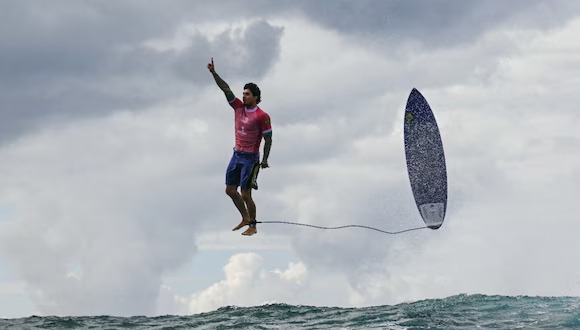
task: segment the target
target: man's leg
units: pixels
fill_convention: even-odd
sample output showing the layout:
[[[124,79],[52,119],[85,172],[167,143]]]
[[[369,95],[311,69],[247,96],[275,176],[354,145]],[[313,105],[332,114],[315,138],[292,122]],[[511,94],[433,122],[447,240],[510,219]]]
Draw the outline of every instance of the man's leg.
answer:
[[[226,185],[226,194],[233,200],[234,204],[242,216],[242,220],[233,230],[233,231],[237,230],[250,223],[251,218],[249,214],[242,196],[238,193],[236,185]]]
[[[242,220],[237,226],[233,228],[234,231],[239,229],[244,226],[250,224],[250,217],[244,202],[240,194],[238,193],[237,188],[240,183],[240,178],[243,167],[239,164],[240,158],[234,153],[229,163],[228,167],[226,171],[226,187],[225,191],[227,195],[231,198],[234,204],[242,216]]]
[[[246,206],[249,216],[250,220],[255,220],[256,218],[256,206],[253,200],[252,195],[252,190],[250,189],[242,189],[241,192],[241,196]]]
[[[251,195],[252,191],[251,187],[248,189],[242,189],[241,192],[241,196],[243,200],[245,203],[251,223],[256,221],[256,207]],[[243,235],[250,236],[257,233],[256,223],[252,223],[246,231],[241,234]]]

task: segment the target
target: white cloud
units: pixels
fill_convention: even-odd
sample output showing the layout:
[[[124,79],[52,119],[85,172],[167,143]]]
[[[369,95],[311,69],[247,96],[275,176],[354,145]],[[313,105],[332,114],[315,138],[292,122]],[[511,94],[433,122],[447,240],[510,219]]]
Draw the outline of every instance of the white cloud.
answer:
[[[188,304],[190,313],[199,313],[213,310],[223,306],[241,306],[256,305],[273,302],[282,299],[294,299],[303,291],[301,280],[307,276],[307,270],[303,264],[290,264],[288,269],[281,271],[268,272],[262,269],[262,258],[254,253],[246,253],[232,256],[224,269],[225,279],[211,286],[200,293],[192,296]]]
[[[299,305],[333,305],[337,300],[341,301],[347,299],[350,293],[343,278],[339,275],[321,274],[314,274],[301,262],[290,262],[286,269],[265,270],[263,263],[264,259],[256,253],[241,253],[232,256],[224,268],[224,279],[210,286],[201,292],[193,294],[189,299],[177,296],[176,301],[187,301],[189,313],[199,313],[211,311],[223,306],[251,306],[275,303],[283,303]]]
[[[207,142],[210,123],[194,116],[188,108],[195,107],[195,103],[187,102],[185,109],[180,105],[169,105],[138,114],[128,112],[116,114],[102,120],[89,120],[46,130],[22,139],[1,151],[4,162],[0,165],[4,173],[0,195],[9,203],[12,213],[2,224],[2,252],[36,295],[44,313],[69,314],[127,314],[152,312],[162,274],[185,263],[196,251],[195,234],[211,208],[208,201],[219,192],[197,193],[197,187],[206,180],[213,154]]]

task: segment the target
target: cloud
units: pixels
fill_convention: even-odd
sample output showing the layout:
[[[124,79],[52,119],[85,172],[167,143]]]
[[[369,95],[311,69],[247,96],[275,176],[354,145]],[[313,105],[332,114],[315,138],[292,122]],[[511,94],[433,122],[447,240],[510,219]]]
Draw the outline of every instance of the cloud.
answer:
[[[252,76],[258,78],[262,78],[277,61],[279,57],[279,43],[284,28],[274,26],[264,20],[259,20],[251,22],[242,28],[234,28],[230,30],[222,32],[213,39],[212,50],[214,57],[219,57],[221,61],[220,66],[216,66],[216,70],[222,67],[225,74],[233,74],[234,77],[245,77]]]
[[[332,304],[333,299],[349,294],[347,290],[341,291],[332,286],[342,282],[339,276],[327,276],[325,285],[318,280],[312,279],[312,275],[303,262],[289,263],[286,269],[265,270],[263,264],[263,258],[255,253],[241,253],[232,256],[224,267],[224,279],[195,294],[188,298],[177,298],[177,300],[187,304],[189,313],[201,313],[211,311],[223,306],[251,306],[275,303],[302,304]]]
[[[10,263],[11,269],[22,277],[42,312],[50,314],[92,314],[128,315],[152,313],[163,273],[179,267],[196,253],[195,236],[212,207],[211,200],[222,193],[221,189],[199,194],[197,186],[206,186],[204,176],[208,168],[204,161],[210,159],[213,151],[200,142],[208,138],[207,123],[190,115],[183,108],[167,106],[161,110],[154,109],[137,114],[124,112],[96,121],[92,120],[58,127],[38,133],[1,150],[3,176],[0,195],[10,213],[2,223],[0,251]]]
[[[355,2],[344,0],[337,1],[299,1],[294,4],[309,20],[329,29],[334,30],[355,40],[360,38],[363,44],[386,43],[388,48],[411,41],[429,48],[444,48],[473,42],[491,29],[516,24],[523,27],[540,27],[545,28],[557,26],[574,17],[580,8],[578,4],[568,1],[559,1],[549,6],[540,1],[511,1],[507,3],[499,1],[482,1],[458,2],[446,0],[408,2],[404,1],[386,1],[368,0]]]
[[[262,304],[273,299],[281,299],[280,293],[294,292],[297,296],[296,290],[300,290],[301,279],[306,275],[306,270],[302,264],[290,265],[288,269],[283,271],[266,272],[261,269],[262,260],[257,254],[251,253],[246,254],[239,254],[232,257],[224,268],[225,279],[211,286],[200,293],[192,296],[188,304],[190,313],[197,313],[209,311],[224,306],[235,305]],[[295,290],[288,290],[288,286],[293,286]]]
[[[169,5],[133,1],[82,3],[67,0],[47,7],[42,1],[2,2],[0,40],[3,46],[0,61],[0,141],[4,142],[53,122],[104,115],[126,109],[139,110],[211,83],[204,74],[204,63],[212,56],[217,58],[220,70],[230,78],[259,80],[277,64],[282,28],[269,22],[275,20],[303,17],[310,22],[346,36],[343,48],[336,55],[354,46],[388,48],[413,43],[420,46],[444,48],[468,44],[495,27],[510,24],[548,28],[564,25],[578,10],[578,4],[562,1],[550,7],[539,1],[513,1],[508,4],[485,1],[462,3],[450,1],[427,1],[411,5],[404,1],[363,1],[359,2],[337,1],[293,1],[271,2],[221,1],[208,10],[204,5],[185,1],[174,1]],[[170,40],[184,38],[185,48],[160,50],[143,46],[154,40]],[[307,38],[309,31],[301,36]]]
[[[158,50],[147,46],[151,40],[173,39],[183,26],[202,25],[205,21],[181,13],[201,9],[194,5],[175,3],[162,10],[155,5],[145,5],[130,1],[123,4],[105,1],[93,4],[70,2],[48,7],[36,2],[1,4],[5,19],[0,37],[3,47],[0,60],[0,143],[51,123],[101,116],[128,109],[138,111],[164,101],[213,83],[208,77],[205,65],[211,56],[223,54],[236,59],[237,63],[223,65],[227,73],[259,77],[264,75],[277,60],[281,29],[273,26],[264,20],[254,20],[240,26],[226,26],[221,35],[214,40],[195,29],[187,35],[187,48]],[[168,10],[167,15],[157,15]]]

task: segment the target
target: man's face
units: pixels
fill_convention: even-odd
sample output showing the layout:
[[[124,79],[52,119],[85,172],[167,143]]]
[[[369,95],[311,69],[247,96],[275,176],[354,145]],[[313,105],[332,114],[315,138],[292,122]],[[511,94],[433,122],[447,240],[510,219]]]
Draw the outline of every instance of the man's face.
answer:
[[[248,89],[245,89],[243,92],[242,96],[242,100],[245,106],[252,107],[254,107],[257,103],[257,97],[253,96],[252,92]]]

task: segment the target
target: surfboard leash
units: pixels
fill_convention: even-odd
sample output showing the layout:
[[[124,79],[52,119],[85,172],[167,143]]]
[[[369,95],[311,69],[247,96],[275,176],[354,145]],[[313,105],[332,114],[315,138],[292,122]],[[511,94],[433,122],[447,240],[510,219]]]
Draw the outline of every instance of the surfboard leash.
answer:
[[[368,226],[360,225],[348,225],[332,227],[321,226],[309,224],[295,222],[281,221],[256,221],[255,223],[285,224],[292,225],[302,226],[314,228],[327,230],[331,230],[349,228],[360,228],[372,230],[380,232],[386,234],[399,234],[412,231],[423,229],[427,229],[430,227],[425,226],[407,229],[399,231],[395,231],[393,232],[380,229]]]

